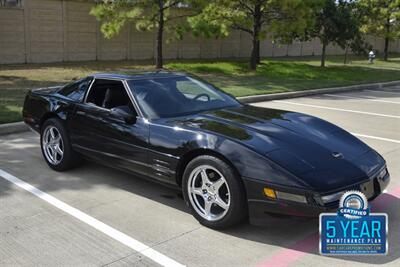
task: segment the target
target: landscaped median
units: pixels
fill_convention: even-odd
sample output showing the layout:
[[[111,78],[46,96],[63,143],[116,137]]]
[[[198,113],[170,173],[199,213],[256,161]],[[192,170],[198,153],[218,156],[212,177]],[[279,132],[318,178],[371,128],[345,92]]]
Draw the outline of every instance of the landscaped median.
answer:
[[[318,67],[319,61],[318,57],[302,58],[287,58],[263,60],[256,72],[249,72],[247,62],[234,60],[216,61],[176,61],[166,64],[166,69],[189,72],[198,76],[216,85],[225,91],[237,97],[283,93],[291,93],[278,95],[278,97],[296,97],[302,95],[294,92],[306,91],[321,88],[341,87],[345,86],[386,82],[400,79],[400,56],[395,57],[391,56],[392,60],[387,62],[377,60],[375,64],[368,64],[365,58],[353,59],[351,64],[342,65],[342,57],[331,57],[328,61],[328,67],[322,68]],[[0,124],[21,121],[21,111],[25,94],[29,89],[65,83],[75,78],[83,77],[92,73],[137,70],[153,70],[152,62],[113,61],[109,62],[100,61],[98,62],[83,62],[44,64],[6,65],[0,66]],[[257,100],[264,100],[273,99],[272,95],[261,98],[247,97],[246,102]],[[319,93],[311,91],[307,93]],[[352,89],[361,89],[357,87]]]

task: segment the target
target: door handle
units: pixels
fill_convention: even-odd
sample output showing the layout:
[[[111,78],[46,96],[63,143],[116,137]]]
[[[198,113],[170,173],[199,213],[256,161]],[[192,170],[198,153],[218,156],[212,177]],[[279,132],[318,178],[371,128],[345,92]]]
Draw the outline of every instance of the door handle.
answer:
[[[79,115],[86,115],[86,112],[82,111],[77,111],[76,114]]]

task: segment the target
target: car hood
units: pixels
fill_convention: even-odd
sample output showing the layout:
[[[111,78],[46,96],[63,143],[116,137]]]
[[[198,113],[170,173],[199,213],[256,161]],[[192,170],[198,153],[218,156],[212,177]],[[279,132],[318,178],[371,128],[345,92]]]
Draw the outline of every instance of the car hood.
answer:
[[[214,133],[237,141],[268,158],[292,173],[316,190],[325,192],[360,182],[365,179],[377,168],[383,164],[383,160],[378,154],[357,138],[340,128],[330,123],[312,116],[299,113],[244,105],[244,106],[204,112],[179,121],[180,124],[188,127],[201,129],[205,131]]]

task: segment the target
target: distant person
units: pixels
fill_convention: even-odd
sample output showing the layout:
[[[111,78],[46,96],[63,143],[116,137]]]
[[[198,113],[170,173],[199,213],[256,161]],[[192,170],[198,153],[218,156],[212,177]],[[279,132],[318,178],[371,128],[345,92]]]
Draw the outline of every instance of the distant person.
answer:
[[[375,54],[373,50],[371,50],[368,55],[369,60],[369,64],[373,64],[374,58],[375,58]]]

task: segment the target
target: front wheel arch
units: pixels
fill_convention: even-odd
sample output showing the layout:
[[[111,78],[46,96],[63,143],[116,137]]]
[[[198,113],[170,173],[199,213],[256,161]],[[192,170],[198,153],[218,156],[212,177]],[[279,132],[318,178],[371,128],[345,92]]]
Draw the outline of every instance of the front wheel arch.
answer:
[[[240,174],[235,165],[233,163],[224,156],[222,154],[210,149],[197,149],[189,152],[183,155],[179,161],[176,170],[176,182],[180,188],[182,185],[183,174],[188,163],[195,158],[199,156],[206,155],[213,156],[218,158],[222,160],[230,166],[240,178]]]

